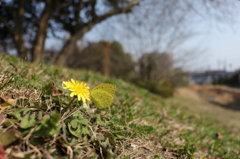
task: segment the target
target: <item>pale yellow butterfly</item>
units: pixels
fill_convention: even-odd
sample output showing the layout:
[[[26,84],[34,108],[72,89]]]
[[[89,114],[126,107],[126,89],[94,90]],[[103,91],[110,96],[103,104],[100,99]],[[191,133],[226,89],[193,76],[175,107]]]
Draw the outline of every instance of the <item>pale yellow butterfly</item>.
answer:
[[[116,89],[116,85],[107,83],[103,83],[105,84],[101,84],[97,86],[92,89],[90,94],[91,96],[91,98],[94,104],[97,108],[106,108],[110,106],[113,101],[113,97],[115,93]]]

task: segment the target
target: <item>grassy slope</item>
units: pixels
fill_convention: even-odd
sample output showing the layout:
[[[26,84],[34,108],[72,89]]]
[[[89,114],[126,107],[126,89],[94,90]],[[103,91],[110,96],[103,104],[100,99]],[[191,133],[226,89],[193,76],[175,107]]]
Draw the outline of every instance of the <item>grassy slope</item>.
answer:
[[[6,75],[10,81],[0,85],[1,89],[0,91],[1,95],[8,93],[17,99],[17,104],[6,109],[0,113],[4,116],[5,120],[0,128],[0,134],[5,135],[8,130],[16,130],[14,142],[5,143],[6,152],[10,157],[15,155],[42,157],[51,156],[55,157],[64,156],[79,158],[94,158],[98,157],[111,158],[131,158],[135,157],[146,158],[146,157],[155,158],[240,158],[240,143],[239,134],[233,133],[232,129],[227,129],[222,122],[216,123],[215,118],[208,114],[201,115],[202,112],[188,107],[190,101],[178,100],[175,98],[164,100],[158,96],[154,95],[143,89],[138,88],[121,80],[111,78],[107,78],[95,73],[83,71],[71,70],[64,68],[41,66],[35,66],[24,63],[12,57],[2,56],[0,59],[0,67],[1,75]],[[65,95],[66,91],[55,96],[51,93],[47,92],[48,82],[54,82],[56,89],[60,87],[62,82],[71,78],[84,81],[92,87],[101,83],[112,83],[116,85],[117,89],[114,102],[111,107],[103,110],[95,110],[93,105],[89,108],[81,107],[76,116],[70,117],[62,122],[60,126],[56,126],[64,112],[60,110],[60,107],[64,108],[71,100]],[[33,114],[36,112],[40,117],[38,122],[33,121],[31,125],[22,124],[28,114]],[[69,123],[77,120],[81,122],[81,134],[79,135],[78,130],[72,129],[70,132]],[[29,96],[26,89],[30,89],[34,90],[33,97]],[[17,90],[25,92],[20,95],[16,94]],[[82,103],[76,102],[72,104],[77,106],[82,105]],[[11,113],[15,110],[21,110],[19,113]],[[196,105],[193,100],[190,105]],[[26,121],[32,121],[30,117]],[[45,115],[41,116],[39,112]],[[4,139],[0,137],[0,141]]]
[[[175,95],[175,97],[165,101],[169,104],[174,104],[178,103],[179,105],[181,102],[182,107],[183,107],[188,110],[189,113],[197,113],[197,115],[212,121],[213,123],[221,125],[229,131],[233,133],[239,133],[240,131],[240,114],[238,111],[230,110],[232,109],[227,109],[217,105],[212,104],[203,99],[199,100],[190,99],[181,95]]]

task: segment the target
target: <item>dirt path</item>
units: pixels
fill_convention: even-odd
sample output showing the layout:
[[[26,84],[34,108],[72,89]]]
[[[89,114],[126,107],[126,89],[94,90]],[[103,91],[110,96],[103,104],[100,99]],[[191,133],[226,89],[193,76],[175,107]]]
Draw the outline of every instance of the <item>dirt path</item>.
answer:
[[[198,116],[203,117],[207,119],[211,118],[211,119],[219,124],[223,125],[231,131],[239,133],[240,131],[240,111],[235,107],[239,108],[238,101],[236,103],[234,99],[233,101],[233,96],[238,100],[239,100],[240,96],[240,93],[239,95],[232,91],[236,91],[238,94],[238,90],[228,91],[231,89],[227,89],[226,91],[222,91],[222,89],[219,91],[219,87],[215,88],[221,93],[218,94],[214,93],[214,90],[212,86],[211,87],[205,88],[201,88],[201,93],[199,93],[199,89],[193,89],[190,87],[179,88],[176,90],[175,97],[173,98],[167,99],[166,102],[170,104],[179,104]],[[211,93],[211,99],[216,101],[223,102],[221,103],[213,102],[208,100],[207,97],[209,97],[209,93]],[[230,108],[229,107],[227,108],[229,100],[231,103],[235,103],[237,104]],[[227,91],[230,92],[232,95],[226,94]],[[224,101],[226,105],[222,104]],[[224,86],[223,88],[226,89]],[[210,90],[212,91],[207,91]]]

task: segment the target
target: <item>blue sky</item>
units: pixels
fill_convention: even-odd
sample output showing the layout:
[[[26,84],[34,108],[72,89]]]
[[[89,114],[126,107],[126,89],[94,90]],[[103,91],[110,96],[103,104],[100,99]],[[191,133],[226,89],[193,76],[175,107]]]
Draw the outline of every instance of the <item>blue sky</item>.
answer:
[[[232,70],[240,69],[240,30],[239,32],[240,27],[239,23],[230,24],[228,23],[224,24],[220,23],[215,25],[210,26],[207,21],[206,24],[202,24],[199,28],[194,27],[199,33],[192,38],[188,39],[184,45],[180,48],[187,50],[190,50],[195,47],[200,50],[199,55],[194,55],[192,58],[192,63],[191,61],[185,66],[183,66],[186,70],[195,71],[214,70],[225,69],[229,71],[234,71]],[[112,40],[108,38],[115,35],[108,35],[108,29],[104,28],[104,23],[102,28],[100,25],[88,33],[85,38],[90,41],[98,41],[100,36],[105,40]],[[131,48],[125,46],[125,51],[130,52]]]
[[[182,46],[183,49],[190,50],[196,45],[197,49],[204,50],[198,55],[194,55],[192,61],[184,67],[188,70],[193,71],[216,70],[225,68],[229,71],[233,71],[240,68],[240,26],[239,22],[234,24],[222,24],[209,27],[208,24],[200,26],[197,30],[201,33],[190,39]],[[112,40],[114,39],[113,35],[107,32],[107,29],[99,25],[98,27],[94,28],[85,36],[85,40],[92,41],[97,41],[102,39],[105,40]],[[47,43],[47,47],[51,47],[53,45],[57,46],[61,46],[61,41],[50,41],[50,39]],[[125,47],[125,51],[130,52],[129,46]]]
[[[192,50],[196,53],[188,57],[188,61],[183,66],[186,70],[195,71],[213,70],[226,69],[232,71],[240,68],[240,22],[228,23],[230,22],[222,23],[218,23],[216,20],[212,23],[207,20],[202,19],[201,22],[198,21],[191,26],[191,28],[199,33],[193,37],[187,40],[181,47],[181,49],[186,50]],[[134,53],[133,49],[132,49],[130,44],[125,41],[120,41],[124,38],[128,38],[124,35],[119,37],[119,33],[125,34],[118,30],[122,28],[110,27],[112,18],[99,24],[84,36],[84,40],[96,42],[100,40],[116,40],[121,42],[126,52]],[[62,45],[60,41],[55,41],[53,42],[49,40],[47,43],[48,47],[54,44],[56,46]],[[234,17],[235,21],[240,20],[240,16],[236,13]],[[180,52],[182,50],[175,50],[176,52]]]
[[[220,69],[224,69],[224,68],[230,71],[237,70],[235,69],[240,69],[240,33],[239,29],[240,27],[239,23],[234,23],[236,24],[223,24],[215,26],[208,28],[209,30],[207,32],[200,34],[202,35],[196,36],[189,44],[188,42],[186,47],[192,46],[190,45],[192,44],[197,45],[199,44],[201,48],[205,49],[204,58],[199,57],[202,62],[198,63],[198,66],[196,66],[195,70],[205,70],[210,69],[215,70]],[[207,24],[201,29],[205,30],[207,28]]]
[[[228,70],[240,69],[240,33],[239,31],[234,29],[229,26],[230,27],[225,27],[225,29],[220,32],[221,31],[215,31],[206,37],[205,45],[209,48],[207,52],[209,55],[209,65],[214,69],[223,67],[223,64],[225,64]]]

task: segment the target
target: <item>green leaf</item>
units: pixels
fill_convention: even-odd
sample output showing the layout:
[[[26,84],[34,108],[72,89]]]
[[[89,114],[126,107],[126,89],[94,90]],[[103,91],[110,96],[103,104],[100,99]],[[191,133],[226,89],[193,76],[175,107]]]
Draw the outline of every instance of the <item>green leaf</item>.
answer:
[[[18,120],[16,119],[5,119],[2,125],[5,127],[7,127],[13,124],[19,123],[18,122]]]
[[[80,154],[82,150],[83,149],[76,147],[78,148],[74,148],[74,153],[76,154]]]
[[[82,129],[82,134],[86,135],[91,133],[89,132],[87,127],[83,126]]]
[[[45,115],[42,120],[40,124],[37,128],[34,134],[34,135],[39,136],[51,136],[58,135],[60,132],[61,127],[60,123],[57,122],[60,120],[60,114],[56,111],[52,111],[50,115]]]
[[[82,119],[78,121],[79,123],[87,126],[88,124],[89,126],[89,121],[86,119]]]
[[[70,123],[72,127],[73,129],[74,127],[74,129],[78,127],[79,123],[78,124],[78,119],[75,119],[70,122]]]
[[[49,82],[49,83],[45,85],[42,89],[42,92],[47,95],[52,95],[53,93],[53,91],[51,86],[51,82]]]
[[[22,119],[24,116],[22,115],[24,115],[29,111],[31,110],[28,108],[18,108],[16,109],[10,111],[12,112],[5,112],[6,114],[10,114],[15,116],[17,119],[22,120]],[[23,110],[23,114],[22,112]]]
[[[68,129],[71,134],[77,137],[81,137],[82,135],[82,128],[81,124],[78,123],[77,119],[72,120],[69,124],[68,122]]]
[[[69,146],[70,145],[74,145],[78,143],[78,138],[74,137],[76,136],[71,136],[67,130],[67,128],[65,124],[66,123],[62,123],[63,137],[63,138],[66,144],[67,142]]]
[[[109,132],[102,132],[104,133],[104,137],[109,139],[109,141],[112,145],[116,146],[116,144],[112,136]]]
[[[78,142],[78,138],[74,137],[71,138],[67,137],[68,139],[68,144],[71,145],[76,145]]]
[[[24,116],[20,124],[20,128],[25,129],[29,128],[35,125],[38,121],[36,119],[36,112],[35,112],[32,114],[29,113]]]
[[[119,134],[115,134],[115,136],[119,139],[124,139],[126,137],[123,135]]]
[[[86,126],[88,126],[89,122],[87,119],[80,119],[78,118],[80,117],[82,118],[82,115],[79,113],[77,113],[76,117],[70,121],[69,121],[67,125],[68,125],[68,129],[71,134],[77,137],[81,137],[83,133],[84,134],[89,134],[89,132]]]
[[[112,151],[111,146],[111,145],[108,138],[105,140],[105,141],[100,143],[100,144],[102,148],[102,152],[103,151],[105,155],[106,153],[106,157],[104,158],[109,159],[116,158],[116,154]]]
[[[77,112],[72,115],[73,117],[77,117],[79,119],[83,119],[81,112],[79,112],[81,111]]]
[[[5,146],[6,146],[12,143],[17,140],[20,135],[20,132],[16,130],[12,129],[10,129],[5,132],[1,131],[0,132],[0,140],[2,145]]]
[[[102,122],[100,115],[97,115],[97,124],[102,126],[106,126],[106,124],[103,120]]]

